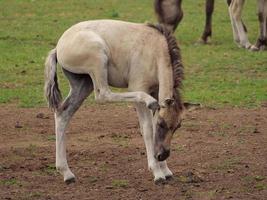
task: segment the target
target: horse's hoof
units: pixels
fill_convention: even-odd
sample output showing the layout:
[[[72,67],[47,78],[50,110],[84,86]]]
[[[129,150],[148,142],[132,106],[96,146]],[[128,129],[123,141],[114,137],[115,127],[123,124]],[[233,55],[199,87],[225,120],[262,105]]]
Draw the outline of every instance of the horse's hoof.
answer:
[[[195,43],[195,45],[204,45],[212,43],[207,39],[205,41],[203,38],[199,38]]]
[[[165,176],[165,177],[167,181],[172,180],[174,179],[173,175],[169,175]]]
[[[159,179],[155,179],[154,182],[156,185],[165,185],[167,183],[165,178],[157,178]]]
[[[259,48],[257,46],[253,45],[250,47],[251,52],[252,51],[259,51]]]
[[[157,101],[150,103],[147,107],[154,112],[160,108],[160,107]]]
[[[261,45],[259,49],[261,51],[263,51],[267,49],[267,46],[263,45]]]
[[[75,177],[71,177],[63,181],[68,185],[72,183],[75,183],[76,181]]]
[[[249,50],[253,47],[252,46],[251,44],[247,44],[243,47]]]

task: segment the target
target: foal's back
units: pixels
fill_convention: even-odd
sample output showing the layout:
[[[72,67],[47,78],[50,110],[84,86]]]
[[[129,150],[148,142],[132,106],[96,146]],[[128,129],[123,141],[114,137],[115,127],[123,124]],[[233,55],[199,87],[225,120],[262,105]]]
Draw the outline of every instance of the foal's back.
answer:
[[[98,66],[103,65],[108,65],[108,76],[110,84],[117,87],[127,87],[129,79],[135,79],[134,74],[139,75],[131,72],[139,71],[141,70],[143,74],[156,74],[155,61],[162,52],[163,47],[167,52],[166,40],[162,34],[144,24],[140,24],[111,20],[93,20],[79,23],[73,26],[64,33],[60,39],[57,46],[57,57],[60,64],[66,69],[74,73],[88,73],[88,70],[97,70]]]

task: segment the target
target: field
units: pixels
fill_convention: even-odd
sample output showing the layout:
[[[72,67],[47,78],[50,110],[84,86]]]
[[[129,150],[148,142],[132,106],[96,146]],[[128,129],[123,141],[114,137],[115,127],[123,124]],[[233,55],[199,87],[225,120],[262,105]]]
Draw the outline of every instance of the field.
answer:
[[[225,1],[217,1],[215,6],[213,38],[209,46],[196,43],[202,32],[204,21],[204,1],[186,0],[183,5],[185,13],[184,19],[175,34],[182,52],[186,79],[184,83],[183,96],[186,101],[201,103],[202,107],[186,112],[182,128],[178,130],[173,141],[169,164],[176,177],[168,183],[160,186],[154,185],[152,175],[147,169],[145,150],[133,105],[121,103],[102,105],[96,104],[92,95],[73,119],[68,131],[68,148],[69,164],[78,179],[75,184],[65,185],[60,174],[55,171],[55,144],[53,113],[47,109],[43,96],[43,64],[48,51],[54,48],[60,35],[73,24],[80,21],[105,18],[118,19],[135,22],[156,22],[151,0],[82,0],[78,1],[70,0],[63,1],[57,0],[1,0],[0,6],[0,78],[0,199],[170,199],[217,200],[224,199],[247,200],[266,200],[267,194],[267,52],[251,52],[237,47],[232,38],[232,32]],[[258,34],[258,25],[256,13],[256,1],[247,1],[243,15],[249,31],[250,42],[255,42]],[[60,86],[65,96],[68,92],[68,84],[59,69]]]

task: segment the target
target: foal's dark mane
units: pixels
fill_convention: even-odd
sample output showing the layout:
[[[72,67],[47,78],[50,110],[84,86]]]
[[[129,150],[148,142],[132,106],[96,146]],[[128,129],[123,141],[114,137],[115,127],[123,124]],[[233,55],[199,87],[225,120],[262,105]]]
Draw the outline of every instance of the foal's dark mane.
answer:
[[[183,66],[181,57],[180,50],[176,41],[176,39],[172,33],[164,26],[160,24],[150,24],[149,22],[148,26],[155,29],[165,36],[168,46],[169,53],[173,70],[174,86],[175,89],[181,89],[182,87],[182,81],[184,77]]]
[[[180,49],[177,44],[176,39],[172,33],[163,25],[159,24],[154,24],[148,23],[147,25],[152,28],[156,29],[158,31],[163,35],[164,35],[167,43],[170,57],[173,71],[174,89],[174,98],[178,104],[178,108],[176,109],[181,109],[182,105],[182,101],[180,91],[183,85],[182,86],[182,81],[184,78],[184,74],[183,70],[184,68],[182,62],[180,51]]]

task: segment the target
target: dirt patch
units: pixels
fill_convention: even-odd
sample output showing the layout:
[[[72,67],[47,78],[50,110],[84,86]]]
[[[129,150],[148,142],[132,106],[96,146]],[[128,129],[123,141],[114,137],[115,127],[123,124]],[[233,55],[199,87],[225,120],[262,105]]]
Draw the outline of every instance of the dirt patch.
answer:
[[[141,199],[218,200],[224,199],[247,200],[266,200],[267,193],[267,107],[251,110],[233,108],[217,109],[201,109],[188,112],[185,116],[182,128],[176,132],[172,147],[172,154],[168,162],[170,168],[176,176],[166,184],[160,186],[154,185],[152,174],[148,171],[144,145],[139,129],[136,115],[133,106],[103,105],[98,105],[83,107],[73,119],[68,131],[68,159],[70,167],[78,178],[76,183],[69,185],[64,184],[62,176],[56,172],[54,164],[55,160],[55,144],[53,114],[46,108],[23,109],[12,106],[0,106],[0,199]]]

